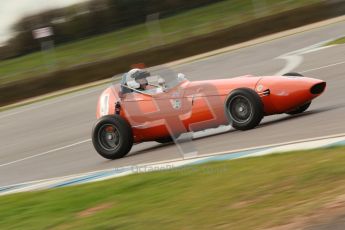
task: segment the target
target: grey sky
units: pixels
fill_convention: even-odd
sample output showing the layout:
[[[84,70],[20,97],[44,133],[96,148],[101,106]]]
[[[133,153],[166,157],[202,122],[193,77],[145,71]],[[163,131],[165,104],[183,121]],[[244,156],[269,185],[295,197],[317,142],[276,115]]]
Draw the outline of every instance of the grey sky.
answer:
[[[42,11],[48,9],[62,7],[74,4],[79,2],[83,2],[88,0],[0,0],[0,45],[9,38],[10,38],[11,34],[10,28],[16,21],[22,17],[33,13]]]

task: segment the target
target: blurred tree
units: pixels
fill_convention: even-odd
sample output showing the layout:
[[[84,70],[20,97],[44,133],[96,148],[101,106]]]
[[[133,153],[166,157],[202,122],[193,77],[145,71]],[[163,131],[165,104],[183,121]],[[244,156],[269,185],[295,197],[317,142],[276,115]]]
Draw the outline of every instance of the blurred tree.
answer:
[[[43,27],[52,26],[54,33],[54,39],[56,44],[64,43],[116,30],[129,26],[145,22],[147,15],[159,12],[161,17],[167,17],[187,10],[193,8],[221,1],[223,0],[129,0],[92,0],[90,1],[59,9],[50,10],[37,14],[25,17],[18,21],[12,28],[16,36],[9,40],[6,47],[0,49],[6,53],[1,55],[0,59],[24,55],[40,49],[39,42],[34,40],[32,36],[32,30]]]

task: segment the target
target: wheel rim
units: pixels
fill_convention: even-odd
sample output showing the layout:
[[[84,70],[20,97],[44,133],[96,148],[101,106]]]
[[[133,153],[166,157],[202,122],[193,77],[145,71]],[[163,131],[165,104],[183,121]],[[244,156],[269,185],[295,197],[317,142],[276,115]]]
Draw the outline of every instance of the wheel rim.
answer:
[[[101,147],[105,149],[105,150],[112,151],[116,150],[119,146],[120,141],[120,137],[119,132],[116,126],[112,124],[105,124],[101,126],[98,132],[98,141]]]
[[[250,101],[245,97],[240,95],[237,95],[232,98],[229,103],[229,110],[231,119],[237,122],[238,123],[244,123],[248,122],[251,118],[253,113],[252,109],[252,105]]]

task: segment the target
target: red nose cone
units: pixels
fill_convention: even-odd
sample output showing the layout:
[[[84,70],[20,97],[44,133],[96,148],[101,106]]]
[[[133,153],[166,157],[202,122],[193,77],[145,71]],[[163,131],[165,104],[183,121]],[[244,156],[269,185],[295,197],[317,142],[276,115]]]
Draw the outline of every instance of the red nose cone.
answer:
[[[282,77],[276,76],[274,77],[264,77],[259,81],[257,85],[260,89],[265,90],[269,89],[270,95],[262,98],[265,104],[265,112],[267,115],[277,113],[283,113],[306,103],[309,102],[319,95],[324,92],[327,83],[322,80],[304,77]]]

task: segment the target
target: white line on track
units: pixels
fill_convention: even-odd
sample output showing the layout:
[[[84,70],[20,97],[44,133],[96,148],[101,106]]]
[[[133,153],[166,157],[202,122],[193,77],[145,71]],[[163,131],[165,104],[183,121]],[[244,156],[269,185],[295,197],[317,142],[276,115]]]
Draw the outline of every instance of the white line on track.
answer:
[[[299,55],[290,55],[286,56],[282,56],[278,57],[278,59],[282,59],[286,60],[286,64],[283,69],[282,69],[273,75],[275,75],[279,76],[290,72],[299,66],[303,61],[303,56]]]
[[[0,113],[5,113],[4,115],[0,116],[0,119],[8,117],[25,112],[41,108],[45,106],[51,105],[63,102],[77,97],[83,96],[99,91],[101,91],[101,88],[105,86],[102,85],[102,87],[100,87],[94,88],[96,89],[89,90],[86,92],[78,92],[73,95],[70,95],[66,94],[66,97],[61,96],[61,98],[58,98],[60,96],[57,96],[57,99],[56,101],[51,101],[35,106],[30,106],[30,104],[27,105],[31,107],[24,108],[18,107],[19,111],[11,112],[13,113],[7,113],[6,115],[6,110]]]
[[[145,167],[143,166],[149,167],[155,165],[167,164],[190,161],[197,159],[201,159],[207,157],[234,153],[264,148],[281,147],[288,145],[304,143],[316,141],[322,141],[327,139],[343,137],[345,136],[345,132],[332,135],[322,136],[317,137],[291,141],[287,142],[283,142],[272,144],[258,146],[240,149],[230,150],[200,155],[196,157],[185,159],[181,158],[177,158],[173,159],[140,164],[134,165],[128,165],[120,166],[120,168],[130,167],[134,166],[139,167]],[[51,178],[31,181],[12,185],[7,185],[3,187],[9,186],[22,185],[44,182],[58,181],[59,180],[70,179],[75,178],[81,176],[85,176],[90,175],[94,173],[102,172],[114,169],[115,168],[109,168],[105,169],[91,171],[86,173],[82,173],[74,174],[66,176]]]
[[[44,152],[30,156],[20,159],[5,163],[1,164],[0,163],[0,167],[2,167],[14,164],[20,162],[30,159],[45,155],[51,153],[61,150],[62,150],[75,146],[91,141],[91,139],[87,139],[87,140],[80,141],[72,144],[57,148]]]
[[[343,62],[333,63],[335,64],[330,64],[328,65],[315,68],[303,71],[300,72],[302,73],[306,73],[311,72],[313,71],[322,69],[331,67],[343,64],[345,64],[345,61],[341,61]]]
[[[308,53],[315,52],[329,47],[331,46],[322,46],[325,44],[330,41],[332,40],[330,38],[329,40],[323,41],[294,51],[286,53],[277,57],[276,59],[282,59],[286,60],[286,65],[281,70],[274,74],[279,76],[292,71],[296,68],[302,63],[304,58],[303,55]]]
[[[36,158],[51,153],[62,150],[79,145],[91,141],[91,139],[87,139],[82,141],[81,141],[68,145],[57,148],[50,150],[37,154],[20,159],[5,163],[1,164],[0,163],[0,167],[2,167],[10,165],[17,163],[34,158]],[[232,128],[229,126],[221,126],[221,127],[204,131],[193,133],[193,139],[198,139],[198,138],[210,135],[217,133],[222,133],[230,130]]]

